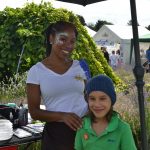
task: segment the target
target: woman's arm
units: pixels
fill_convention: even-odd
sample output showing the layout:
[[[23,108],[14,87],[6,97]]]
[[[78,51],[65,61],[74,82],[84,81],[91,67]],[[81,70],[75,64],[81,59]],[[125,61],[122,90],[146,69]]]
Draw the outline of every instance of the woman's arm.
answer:
[[[40,86],[35,84],[29,84],[28,82],[27,87],[27,94],[28,106],[30,114],[33,119],[43,121],[50,122],[57,121],[61,121],[68,125],[68,126],[74,130],[76,130],[80,127],[81,127],[82,122],[81,118],[77,116],[77,115],[73,113],[59,112],[54,112],[40,109],[41,97]]]

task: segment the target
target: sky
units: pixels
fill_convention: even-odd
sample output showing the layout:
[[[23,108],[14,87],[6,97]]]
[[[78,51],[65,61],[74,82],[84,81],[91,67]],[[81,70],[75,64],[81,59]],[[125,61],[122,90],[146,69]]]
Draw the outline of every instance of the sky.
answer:
[[[112,23],[118,25],[127,25],[127,24],[131,19],[130,4],[130,0],[109,0],[102,2],[97,3],[88,5],[84,7],[80,5],[73,4],[55,1],[56,0],[42,0],[44,1],[48,1],[52,3],[54,8],[65,8],[69,10],[69,11],[73,11],[76,14],[78,14],[84,17],[86,23],[94,23],[94,24],[99,20],[104,20]],[[150,5],[150,0],[136,0],[137,16],[137,18],[139,25],[146,27],[146,26],[150,25],[150,13],[149,9]],[[0,10],[2,10],[7,6],[15,8],[18,7],[23,7],[26,2],[34,2],[38,4],[42,1],[40,0],[1,0],[0,5]]]

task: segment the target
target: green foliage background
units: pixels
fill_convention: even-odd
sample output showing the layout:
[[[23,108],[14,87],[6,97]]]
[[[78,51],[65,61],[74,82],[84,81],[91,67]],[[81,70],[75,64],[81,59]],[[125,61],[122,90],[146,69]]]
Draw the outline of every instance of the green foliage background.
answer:
[[[0,70],[1,68],[0,76],[1,80],[6,76],[12,76],[16,71],[19,58],[22,49],[24,48],[24,51],[19,70],[22,73],[28,70],[31,66],[37,62],[42,60],[45,54],[45,50],[44,43],[45,40],[44,35],[44,31],[50,23],[55,22],[59,20],[64,20],[75,23],[79,33],[76,49],[72,55],[73,59],[79,59],[84,58],[88,62],[92,75],[102,74],[106,74],[112,78],[117,85],[122,84],[121,80],[119,78],[113,71],[103,56],[102,52],[97,49],[96,45],[93,40],[88,34],[86,29],[82,25],[79,20],[77,16],[71,12],[65,9],[56,9],[52,7],[51,3],[42,3],[38,5],[33,3],[28,4],[23,8],[17,8],[15,9],[6,7],[3,11],[0,11],[0,59]]]

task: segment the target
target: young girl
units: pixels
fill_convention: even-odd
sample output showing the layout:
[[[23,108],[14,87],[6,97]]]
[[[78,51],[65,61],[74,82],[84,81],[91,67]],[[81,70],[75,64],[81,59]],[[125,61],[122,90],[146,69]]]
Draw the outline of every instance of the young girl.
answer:
[[[89,80],[86,86],[86,90],[87,98],[89,109],[89,115],[86,116],[83,120],[83,124],[82,128],[78,130],[76,135],[75,142],[75,150],[136,150],[136,148],[131,130],[129,124],[128,124],[122,120],[120,118],[117,112],[113,111],[113,105],[115,104],[116,100],[116,95],[114,87],[112,80],[108,77],[104,75],[99,75]]]

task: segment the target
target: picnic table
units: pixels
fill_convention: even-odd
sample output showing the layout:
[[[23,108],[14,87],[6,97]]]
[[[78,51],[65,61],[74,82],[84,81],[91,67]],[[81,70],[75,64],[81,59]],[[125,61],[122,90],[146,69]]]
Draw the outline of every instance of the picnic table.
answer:
[[[38,134],[32,134],[32,136],[23,138],[19,138],[14,135],[12,137],[10,140],[2,141],[0,141],[0,150],[17,150],[18,146],[24,144],[26,144],[25,148],[23,149],[26,150],[30,147],[31,144],[37,142],[41,140],[42,136],[42,134],[40,133]]]

